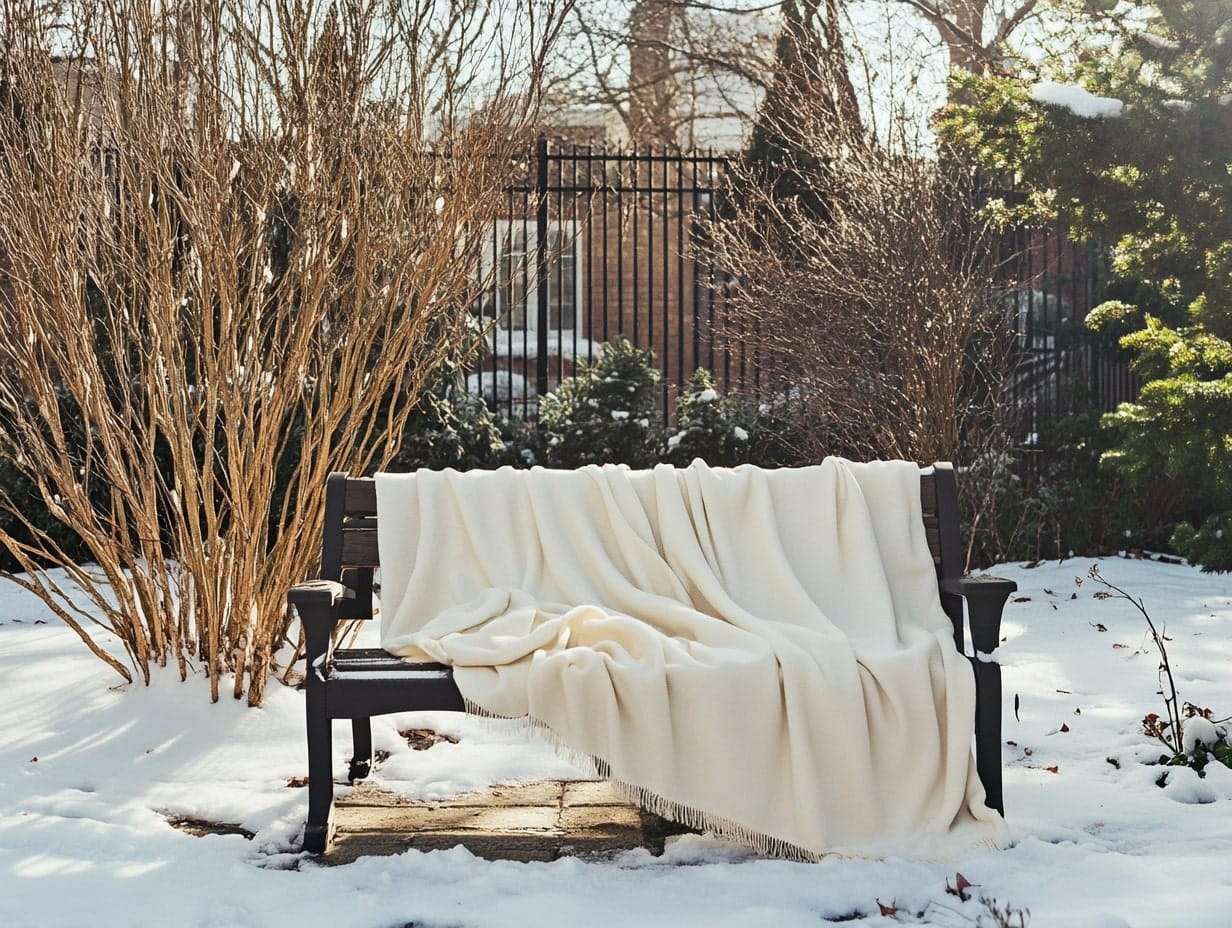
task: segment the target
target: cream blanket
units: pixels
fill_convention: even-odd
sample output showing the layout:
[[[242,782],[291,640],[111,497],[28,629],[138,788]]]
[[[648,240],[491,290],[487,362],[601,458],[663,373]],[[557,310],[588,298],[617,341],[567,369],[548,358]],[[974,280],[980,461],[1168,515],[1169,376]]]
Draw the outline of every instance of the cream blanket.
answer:
[[[655,811],[775,853],[810,858],[829,852],[934,856],[951,847],[1002,839],[1002,820],[985,806],[971,751],[974,689],[971,667],[953,646],[951,624],[939,606],[935,575],[921,524],[918,469],[910,462],[853,463],[831,458],[818,466],[785,470],[656,467],[652,472],[593,466],[574,471],[421,472],[376,475],[382,572],[382,646],[395,655],[451,663],[458,687],[472,710],[545,726],[559,745],[596,761],[598,769]]]

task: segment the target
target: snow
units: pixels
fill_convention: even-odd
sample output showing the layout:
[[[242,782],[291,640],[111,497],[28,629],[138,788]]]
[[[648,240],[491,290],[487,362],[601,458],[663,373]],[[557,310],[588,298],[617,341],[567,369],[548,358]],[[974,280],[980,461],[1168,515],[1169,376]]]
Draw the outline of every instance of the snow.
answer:
[[[1186,721],[1184,727],[1183,748],[1186,753],[1192,752],[1197,744],[1201,743],[1208,747],[1214,747],[1222,737],[1227,737],[1228,729],[1223,726],[1218,726],[1209,720],[1201,717],[1195,717]]]
[[[661,859],[634,851],[613,858],[525,864],[481,861],[463,849],[362,859],[346,866],[323,867],[294,851],[307,797],[288,783],[305,774],[302,693],[272,683],[259,711],[229,699],[212,705],[199,676],[182,685],[172,670],[156,672],[151,686],[123,685],[39,604],[13,584],[0,584],[0,695],[7,710],[0,732],[0,920],[5,926],[247,926],[501,926],[815,926],[851,919],[862,925],[992,925],[979,898],[1030,910],[1035,928],[1176,925],[1222,928],[1232,902],[1232,770],[1211,763],[1203,779],[1187,768],[1168,768],[1167,787],[1159,788],[1161,746],[1138,731],[1144,714],[1163,711],[1154,646],[1140,613],[1086,578],[1090,559],[1028,567],[1010,564],[994,571],[1019,582],[997,654],[1004,667],[1005,793],[1012,843],[1006,850],[972,849],[944,865],[902,858],[884,860],[831,859],[815,865],[754,858],[743,850],[698,835],[675,840]],[[546,748],[490,729],[462,715],[428,713],[374,720],[375,747],[393,752],[375,775],[382,785],[415,798],[444,797],[493,783],[578,775]],[[1216,721],[1232,713],[1232,578],[1160,561],[1108,558],[1098,562],[1103,576],[1142,599],[1153,620],[1164,626],[1180,698],[1212,709]],[[396,726],[435,727],[460,739],[413,755],[396,734]],[[255,834],[194,837],[168,826],[169,816],[234,823]],[[970,902],[948,892],[960,872],[972,885]],[[335,747],[340,765],[348,747],[340,724]]]
[[[1030,92],[1031,99],[1039,103],[1061,107],[1069,110],[1076,115],[1085,118],[1114,117],[1121,116],[1125,109],[1125,103],[1118,99],[1102,97],[1093,94],[1081,87],[1049,81],[1042,81],[1033,85]]]
[[[1182,46],[1179,42],[1167,38],[1167,37],[1144,31],[1137,33],[1137,37],[1147,44],[1158,50],[1173,53],[1178,52],[1182,50]]]
[[[523,399],[534,395],[535,391],[524,375],[506,370],[495,371],[486,370],[467,374],[464,388],[468,394],[483,397],[490,402],[498,404],[513,399]]]

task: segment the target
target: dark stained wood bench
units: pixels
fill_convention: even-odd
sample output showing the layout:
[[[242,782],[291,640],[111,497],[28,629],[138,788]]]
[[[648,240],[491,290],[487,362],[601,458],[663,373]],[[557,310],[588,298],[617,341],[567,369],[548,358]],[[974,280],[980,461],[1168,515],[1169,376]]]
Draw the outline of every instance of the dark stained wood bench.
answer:
[[[335,632],[342,621],[372,618],[374,569],[379,567],[375,482],[336,473],[328,478],[320,579],[299,584],[290,591],[289,602],[299,615],[305,633],[307,662],[306,706],[309,771],[309,807],[302,849],[315,853],[325,853],[333,833],[332,722],[343,718],[351,720],[353,749],[348,777],[352,782],[367,776],[372,766],[371,716],[415,710],[465,710],[449,666],[432,663],[409,663],[378,649],[337,648]],[[942,607],[953,623],[955,645],[971,659],[978,691],[974,731],[977,769],[985,788],[988,806],[1003,813],[1001,766],[1001,671],[995,658],[1004,603],[1017,586],[1012,581],[988,577],[962,577],[964,564],[955,474],[948,462],[921,469],[920,484],[924,526],[935,564]]]

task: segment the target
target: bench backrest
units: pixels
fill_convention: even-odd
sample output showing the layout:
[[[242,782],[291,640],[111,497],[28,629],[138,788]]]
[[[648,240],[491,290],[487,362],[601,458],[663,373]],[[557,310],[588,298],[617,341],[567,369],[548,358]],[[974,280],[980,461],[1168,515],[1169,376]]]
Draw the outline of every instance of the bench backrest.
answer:
[[[375,482],[370,478],[352,478],[340,472],[328,477],[320,578],[327,580],[343,581],[356,592],[355,598],[343,607],[342,618],[364,618],[371,615],[373,569],[379,565]],[[955,475],[949,463],[940,462],[920,470],[920,483],[923,522],[938,578],[959,577],[964,571]]]

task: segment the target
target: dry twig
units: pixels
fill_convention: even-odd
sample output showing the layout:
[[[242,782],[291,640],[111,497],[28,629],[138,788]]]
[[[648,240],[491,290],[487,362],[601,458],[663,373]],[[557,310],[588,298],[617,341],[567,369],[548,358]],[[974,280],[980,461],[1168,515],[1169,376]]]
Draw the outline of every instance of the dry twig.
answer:
[[[258,704],[291,621],[283,602],[288,586],[308,574],[317,554],[310,526],[320,523],[325,475],[332,470],[365,471],[387,459],[400,443],[400,416],[438,365],[458,352],[474,285],[472,261],[534,108],[533,90],[563,11],[561,2],[387,4],[378,0],[262,4],[207,0],[170,5],[91,0],[55,6],[9,0],[0,4],[0,306],[0,451],[37,485],[38,502],[80,537],[99,569],[67,568],[90,607],[44,568],[68,560],[51,532],[30,515],[32,500],[0,498],[24,528],[0,538],[28,575],[20,581],[49,604],[98,656],[129,680],[169,661],[186,677],[192,659],[205,670],[215,700],[229,674],[234,695]],[[123,645],[120,654],[92,623],[93,617]]]

